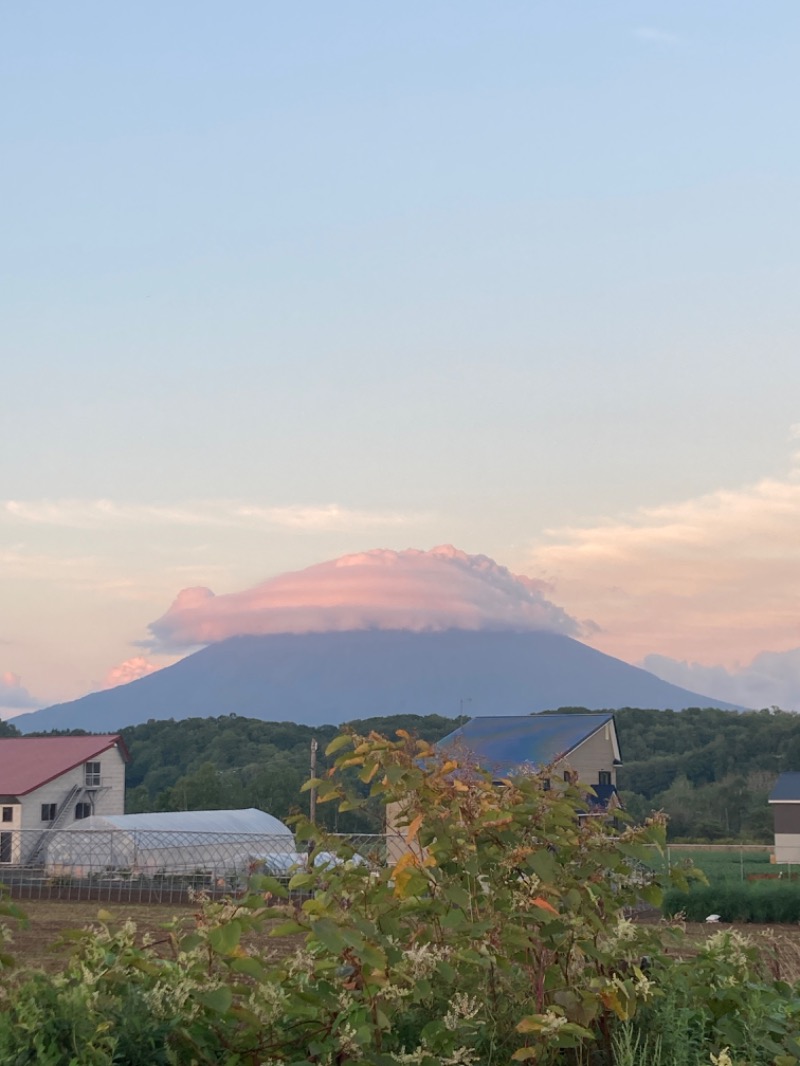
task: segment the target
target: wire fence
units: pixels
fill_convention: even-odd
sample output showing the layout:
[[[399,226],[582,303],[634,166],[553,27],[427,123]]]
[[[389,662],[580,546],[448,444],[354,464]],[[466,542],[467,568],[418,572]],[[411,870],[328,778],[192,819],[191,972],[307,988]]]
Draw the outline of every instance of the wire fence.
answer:
[[[765,844],[669,844],[662,853],[653,852],[652,867],[661,872],[692,866],[701,869],[711,883],[730,882],[752,882],[768,880],[800,880],[800,865],[795,863],[777,862],[774,846]]]
[[[214,896],[242,893],[251,874],[266,873],[286,882],[313,863],[317,868],[338,865],[347,861],[379,867],[392,860],[396,845],[392,835],[331,835],[331,850],[317,853],[312,859],[305,845],[297,842],[292,834],[266,835],[149,830],[67,830],[15,830],[7,835],[0,858],[0,882],[15,899],[51,899],[177,903],[190,902],[199,891]]]

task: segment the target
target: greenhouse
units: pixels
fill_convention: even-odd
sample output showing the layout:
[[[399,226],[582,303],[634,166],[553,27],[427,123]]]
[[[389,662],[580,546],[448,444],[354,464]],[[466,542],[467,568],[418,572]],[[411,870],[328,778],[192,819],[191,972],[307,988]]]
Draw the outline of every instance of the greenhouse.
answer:
[[[285,873],[304,860],[297,852],[292,831],[274,816],[254,808],[250,809],[151,813],[113,816],[91,816],[53,834],[46,844],[45,863],[47,873],[54,877],[89,878],[118,871],[129,877],[202,873],[217,878],[257,871]]]

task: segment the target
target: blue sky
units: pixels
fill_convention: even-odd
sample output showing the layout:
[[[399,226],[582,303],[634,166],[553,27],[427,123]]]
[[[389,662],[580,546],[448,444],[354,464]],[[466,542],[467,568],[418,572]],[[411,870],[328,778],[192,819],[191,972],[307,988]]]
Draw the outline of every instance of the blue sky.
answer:
[[[264,0],[229,4],[8,4],[0,15],[0,170],[3,414],[0,425],[0,666],[45,701],[87,689],[130,651],[182,586],[198,583],[224,593],[349,551],[452,543],[554,584],[552,599],[600,626],[599,646],[637,662],[649,653],[733,668],[766,650],[789,652],[800,643],[788,604],[775,613],[775,595],[792,593],[799,562],[780,518],[795,505],[797,384],[800,147],[794,133],[800,8],[788,3],[361,3],[278,5]],[[748,620],[725,613],[714,576],[642,615],[614,614],[603,586],[602,530],[657,527],[666,511],[702,515],[697,573],[721,555],[715,532],[748,500],[755,515],[768,483],[776,521],[729,555]],[[643,548],[613,582],[635,598],[641,573],[686,554],[680,538],[658,563]],[[752,559],[778,556],[774,590]],[[259,522],[230,520],[231,506],[258,510]],[[116,508],[98,519],[98,499]]]

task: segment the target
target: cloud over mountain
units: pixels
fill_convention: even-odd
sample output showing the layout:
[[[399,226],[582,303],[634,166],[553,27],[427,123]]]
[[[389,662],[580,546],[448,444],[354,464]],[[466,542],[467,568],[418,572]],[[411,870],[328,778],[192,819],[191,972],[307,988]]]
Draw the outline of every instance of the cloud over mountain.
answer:
[[[378,549],[347,556],[272,578],[246,591],[217,596],[207,588],[184,589],[163,616],[150,625],[153,650],[170,651],[217,642],[232,636],[379,629],[434,631],[454,628],[472,630],[546,630],[575,636],[592,624],[579,622],[547,598],[548,583],[513,574],[485,555],[469,555],[449,545],[426,551],[411,549],[400,551]]]
[[[41,706],[41,702],[31,695],[29,691],[22,685],[20,676],[9,671],[0,672],[0,718],[6,717],[19,711],[33,709]]]
[[[647,655],[639,665],[667,682],[720,698],[733,703],[755,708],[778,706],[785,710],[800,710],[800,647],[783,652],[761,652],[748,665],[729,668],[719,665],[708,666],[697,662],[681,661],[657,654]]]
[[[144,677],[160,669],[143,656],[134,656],[109,669],[99,687],[105,689],[112,688]]]

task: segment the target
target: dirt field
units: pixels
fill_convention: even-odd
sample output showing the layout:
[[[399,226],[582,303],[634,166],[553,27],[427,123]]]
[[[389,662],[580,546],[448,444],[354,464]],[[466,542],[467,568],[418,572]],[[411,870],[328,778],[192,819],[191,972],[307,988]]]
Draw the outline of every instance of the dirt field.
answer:
[[[127,904],[56,901],[24,901],[19,904],[29,918],[28,927],[20,928],[11,923],[14,938],[9,950],[20,965],[53,971],[59,968],[70,949],[69,941],[60,946],[57,941],[67,931],[80,929],[97,922],[99,910],[112,914],[114,919],[121,922],[130,919],[135,923],[140,937],[148,931],[155,942],[167,937],[164,926],[177,917],[188,932],[192,927],[196,908],[189,906],[146,904]],[[303,938],[287,937],[276,938],[265,935],[261,939],[264,949],[279,955],[293,950]]]
[[[109,912],[121,922],[129,918],[136,923],[140,935],[149,932],[156,941],[166,936],[164,926],[177,916],[189,931],[193,924],[194,908],[189,906],[146,904],[104,904],[58,901],[27,901],[22,905],[29,918],[28,927],[14,930],[14,942],[11,949],[19,964],[53,970],[63,964],[64,952],[69,950],[69,945],[58,947],[57,942],[62,933],[96,923],[99,909]],[[685,926],[688,944],[700,944],[711,934],[722,929],[736,928],[758,946],[773,976],[791,982],[800,981],[800,926],[780,926],[689,923]],[[264,935],[261,940],[264,949],[279,955],[293,950],[303,939],[297,937],[275,938]]]

